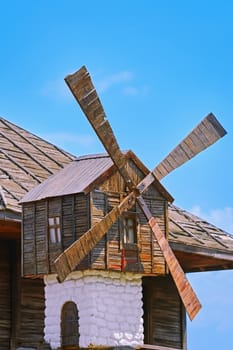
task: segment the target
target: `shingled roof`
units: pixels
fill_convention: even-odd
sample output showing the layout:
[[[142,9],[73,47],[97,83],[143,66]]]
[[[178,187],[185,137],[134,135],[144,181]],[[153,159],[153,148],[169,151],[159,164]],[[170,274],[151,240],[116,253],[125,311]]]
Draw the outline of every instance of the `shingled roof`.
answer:
[[[19,204],[19,200],[31,189],[42,182],[50,176],[55,173],[73,160],[74,156],[50,143],[14,124],[0,117],[0,216],[2,211],[7,212],[21,213],[21,207]]]
[[[182,262],[182,266],[185,272],[208,271],[214,270],[233,269],[233,236],[221,229],[201,218],[185,210],[173,205],[169,205],[169,242],[178,259]]]

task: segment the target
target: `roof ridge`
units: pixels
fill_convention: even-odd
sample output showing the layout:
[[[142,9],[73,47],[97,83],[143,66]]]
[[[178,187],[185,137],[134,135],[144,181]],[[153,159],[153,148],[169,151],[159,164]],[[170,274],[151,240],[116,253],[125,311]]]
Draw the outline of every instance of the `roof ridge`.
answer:
[[[88,160],[93,159],[106,158],[110,158],[110,155],[106,152],[102,153],[90,154],[79,156],[73,160],[76,160],[74,161]],[[122,153],[127,155],[127,154],[132,151],[129,150],[125,150],[120,152],[122,152]]]

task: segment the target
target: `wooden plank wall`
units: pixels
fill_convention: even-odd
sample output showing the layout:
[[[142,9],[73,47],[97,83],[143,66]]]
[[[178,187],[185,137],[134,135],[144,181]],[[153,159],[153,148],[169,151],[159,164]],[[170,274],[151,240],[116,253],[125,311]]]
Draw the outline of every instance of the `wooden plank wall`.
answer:
[[[134,253],[139,254],[138,272],[143,272],[147,274],[155,274],[160,275],[166,273],[166,265],[163,256],[144,215],[138,205],[136,207],[136,212],[139,220],[138,231],[138,250]],[[93,219],[92,224],[101,220],[102,216],[106,213],[106,206],[108,211],[120,202],[120,197],[125,197],[125,184],[118,172],[116,172],[107,179],[99,186],[97,190],[93,191],[92,198],[92,215]],[[98,247],[98,252],[95,253],[95,257],[102,256],[102,263],[104,249],[106,249],[106,264],[108,269],[119,270],[121,269],[122,245],[120,234],[120,224],[118,220],[108,232]],[[156,219],[165,235],[167,235],[167,203],[164,199],[152,185],[145,193],[144,197],[149,208]],[[132,177],[137,184],[143,176],[133,162],[129,162],[128,166],[128,170],[132,173]],[[93,268],[101,268],[100,258],[97,264],[91,266]],[[132,267],[128,267],[133,271],[136,270]],[[105,268],[103,262],[101,267]],[[136,254],[134,259],[137,259]]]
[[[121,271],[122,265],[122,259],[120,239],[120,233],[119,220],[117,220],[112,226],[110,230],[106,234],[99,242],[91,252],[91,263],[90,267],[96,269],[109,269],[114,270]],[[120,194],[113,192],[107,194],[99,190],[94,190],[91,196],[92,200],[91,201],[91,225],[93,225],[101,220],[106,213],[112,210],[112,208],[120,203]]]
[[[156,240],[155,239],[153,233],[150,228],[144,215],[141,210],[137,206],[137,211],[139,218],[140,223],[139,234],[139,256],[141,264],[142,264],[144,273],[149,274],[156,274],[158,275],[166,273],[166,265],[161,251]],[[145,195],[144,198],[149,208],[159,224],[160,227],[166,235],[166,211],[165,209],[166,205],[164,200],[158,198],[156,199]]]
[[[106,212],[106,194],[101,191],[93,191],[91,195],[91,226],[93,226],[98,222],[105,216]],[[100,239],[100,240],[92,250],[90,254],[90,263],[93,269],[105,269],[106,267],[106,234],[104,237]]]
[[[34,203],[27,203],[23,205],[23,232],[22,255],[22,274],[26,276],[29,275],[37,275],[49,273],[50,270],[49,265],[49,243],[48,241],[47,226],[48,204],[45,200]]]
[[[144,273],[151,274],[166,274],[166,265],[160,249],[148,225],[144,215],[138,205],[136,207],[136,211],[140,222],[138,234],[138,242],[139,240],[138,248],[140,264],[140,269],[143,268]],[[144,197],[149,208],[156,219],[165,235],[167,235],[167,203],[164,199],[154,187],[150,186],[143,196]],[[120,196],[125,196],[125,185],[123,180],[119,173],[115,172],[99,186],[100,190],[104,191],[108,194],[109,210],[110,210],[111,201],[115,205],[119,203]],[[117,266],[117,257],[119,259],[119,241],[120,237],[113,234],[111,232],[119,231],[119,223],[114,225],[107,235],[107,247],[108,245],[107,259],[114,260],[109,264],[109,268]],[[142,172],[138,168],[133,161],[130,160],[127,165],[127,169],[130,173],[134,182],[138,184],[144,176]],[[115,251],[111,250],[115,245]]]
[[[47,229],[48,225],[47,220],[47,214],[49,210],[48,206],[46,201],[35,202],[34,211],[34,220],[35,224],[34,229],[34,247],[35,251],[34,255],[35,259],[36,274],[44,274],[49,268],[49,263],[51,260],[50,254],[48,257],[48,250],[49,242],[48,238]]]
[[[22,274],[27,275],[32,275],[37,273],[35,257],[36,251],[34,235],[35,235],[35,225],[34,221],[35,209],[35,205],[32,203],[27,203],[23,205],[22,220],[23,229],[22,258]]]
[[[66,249],[75,240],[76,234],[75,229],[76,231],[76,227],[74,218],[76,214],[75,201],[75,197],[70,195],[66,196],[65,195],[62,199],[62,237],[63,249]]]
[[[167,208],[167,202],[160,197],[155,189],[151,186],[146,194],[146,201],[150,209],[152,214],[155,218],[158,223],[160,228],[163,232],[166,237],[168,235],[167,218],[168,213]],[[151,232],[152,236],[152,254],[151,258],[152,262],[152,273],[155,274],[165,274],[166,272],[166,266],[164,258],[159,246],[154,236]]]
[[[175,348],[178,349],[186,349],[186,321],[184,309],[176,288],[173,281],[170,276],[161,276],[159,277],[147,277],[143,278],[144,320],[145,337],[144,342],[150,344]]]
[[[11,322],[11,283],[10,278],[11,278],[10,255],[10,242],[2,240],[0,242],[0,350],[10,350]]]
[[[45,306],[44,293],[44,285],[43,280],[39,279],[21,279],[21,292],[19,312],[19,327],[17,337],[17,346],[28,347],[34,347],[37,349],[44,350],[51,349],[44,341],[44,310]]]
[[[107,233],[106,237],[107,241],[106,250],[106,256],[107,268],[111,270],[121,271],[122,267],[122,253],[121,251],[122,247],[121,238],[122,240],[120,229],[120,223],[118,219],[113,225],[109,231]],[[111,211],[113,207],[114,207],[120,203],[120,197],[119,193],[110,193],[112,194],[108,196],[107,201],[107,211]]]
[[[44,343],[44,309],[45,305],[44,296],[44,287],[43,280],[27,279],[20,278],[20,242],[14,241],[0,240],[0,316],[0,349],[3,350],[15,349],[20,346],[33,346],[38,349],[43,350],[47,350],[49,349],[48,345]]]
[[[75,240],[80,238],[90,227],[90,194],[84,195],[86,194],[81,193],[75,195],[75,211],[74,216],[75,224],[74,222],[75,228]],[[81,270],[81,269],[85,269],[89,267],[90,258],[90,254],[81,261],[77,268]]]
[[[44,200],[33,203],[27,203],[23,205],[23,223],[22,268],[22,272],[24,276],[41,275],[55,272],[54,261],[57,256],[73,242],[86,232],[90,226],[89,203],[89,195],[79,194],[53,198],[48,200]],[[61,224],[62,242],[51,243],[49,239],[48,224],[48,216],[59,216]],[[80,270],[88,267],[89,258],[87,257],[79,266]]]

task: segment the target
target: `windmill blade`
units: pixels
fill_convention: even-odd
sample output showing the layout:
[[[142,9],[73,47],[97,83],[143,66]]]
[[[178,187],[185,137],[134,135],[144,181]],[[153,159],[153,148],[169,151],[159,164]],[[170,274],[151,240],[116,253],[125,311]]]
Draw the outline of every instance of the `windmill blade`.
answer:
[[[137,189],[141,194],[156,180],[154,179],[160,180],[174,170],[197,155],[198,154],[213,144],[221,138],[226,135],[226,131],[214,115],[210,113],[189,133],[187,137],[182,140],[168,155],[137,185]]]
[[[117,167],[128,187],[136,193],[136,187],[130,177],[125,166],[127,161],[123,153],[121,152],[113,132],[109,123],[105,118],[106,118],[104,111],[88,72],[84,66],[79,71],[69,76],[65,79],[75,98],[78,102],[87,118],[91,124],[102,143]],[[177,287],[178,291],[190,318],[193,319],[199,310],[201,306],[199,301],[191,286],[186,278],[184,273],[170,247],[168,242],[159,227],[155,219],[152,215],[143,198],[137,193],[136,200],[144,213],[159,245],[172,276]],[[90,229],[84,236],[83,242],[85,239],[89,242],[93,234]],[[72,246],[67,249],[65,255],[67,260],[67,256],[72,255]],[[108,225],[103,220],[103,229],[101,228],[103,234]],[[80,239],[75,246],[79,246],[82,250],[82,240]],[[75,256],[74,261],[77,266],[78,256]],[[120,212],[116,211],[114,215],[119,216]],[[85,256],[88,250],[85,250],[83,256]],[[57,264],[58,270],[59,268],[59,264]]]
[[[75,73],[66,77],[65,80],[71,91],[105,148],[108,153],[124,178],[130,189],[133,188],[131,181],[124,169],[126,163],[126,159],[120,149],[109,122],[105,119],[106,117],[105,113],[99,98],[90,77],[90,75],[85,66],[84,66]],[[214,143],[226,134],[226,131],[214,115],[210,113],[193,129],[183,141],[170,152],[168,156],[163,159],[154,169],[136,188],[142,193],[148,186],[154,182],[154,177],[160,180],[174,170],[189,160]]]
[[[212,113],[210,113],[188,134],[186,138],[165,157],[155,168],[152,172],[156,178],[160,180],[172,171],[180,166],[192,158],[224,136],[227,132]]]
[[[125,167],[127,160],[123,153],[121,151],[112,129],[107,119],[102,105],[92,82],[90,75],[87,70],[85,66],[84,66],[73,74],[66,77],[65,80],[76,100],[79,104],[85,115],[92,126],[103,145],[121,174],[130,189],[132,189],[131,179],[128,175],[127,171],[125,171]]]

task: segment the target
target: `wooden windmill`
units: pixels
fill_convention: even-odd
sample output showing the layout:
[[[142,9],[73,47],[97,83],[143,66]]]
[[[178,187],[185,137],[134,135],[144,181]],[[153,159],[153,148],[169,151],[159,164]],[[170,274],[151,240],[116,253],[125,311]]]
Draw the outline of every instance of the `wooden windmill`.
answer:
[[[111,127],[106,117],[102,105],[86,68],[82,67],[80,70],[73,74],[68,76],[65,80],[74,96],[118,170],[124,180],[129,192],[119,205],[115,206],[103,219],[88,230],[85,234],[66,249],[55,261],[55,265],[57,272],[59,281],[62,282],[94,247],[111,227],[121,214],[127,211],[137,202],[145,216],[159,246],[182,301],[191,320],[195,317],[201,307],[200,303],[171,248],[167,239],[153,216],[142,195],[155,180],[160,180],[172,171],[183,164],[226,134],[226,132],[212,113],[202,120],[190,134],[160,163],[139,183],[135,183],[128,172],[126,166],[127,160],[124,153],[120,149]]]

